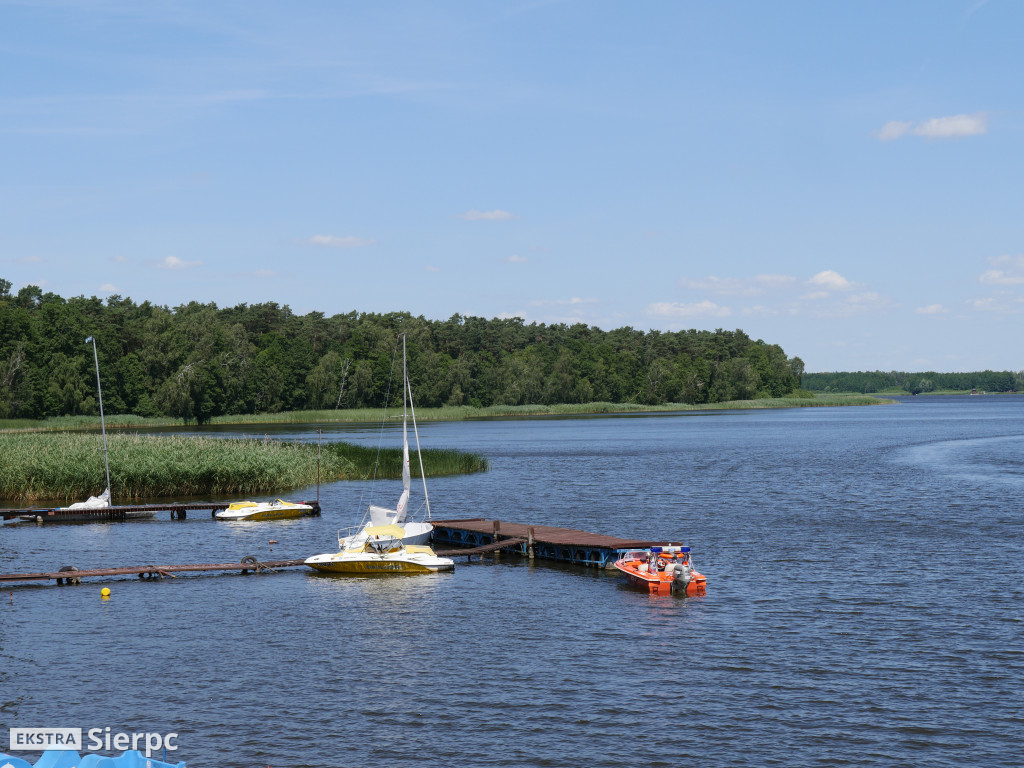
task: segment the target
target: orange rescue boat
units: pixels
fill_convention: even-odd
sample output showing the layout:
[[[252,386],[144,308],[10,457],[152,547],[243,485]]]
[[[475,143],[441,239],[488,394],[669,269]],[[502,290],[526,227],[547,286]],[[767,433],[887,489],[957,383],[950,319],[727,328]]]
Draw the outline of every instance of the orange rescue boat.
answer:
[[[623,557],[615,562],[615,568],[622,572],[630,585],[646,590],[652,594],[668,594],[676,592],[689,597],[704,596],[706,592],[706,578],[692,567],[689,547],[673,546],[664,546],[641,550],[627,551]]]

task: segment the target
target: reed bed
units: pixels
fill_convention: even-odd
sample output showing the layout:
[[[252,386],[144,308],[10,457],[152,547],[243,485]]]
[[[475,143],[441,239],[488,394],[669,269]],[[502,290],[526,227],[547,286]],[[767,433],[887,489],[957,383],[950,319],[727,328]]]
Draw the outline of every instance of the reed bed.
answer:
[[[166,497],[243,495],[278,492],[315,484],[318,477],[318,446],[263,439],[227,439],[202,437],[108,434],[112,492],[115,502]],[[0,436],[0,499],[26,504],[58,500],[62,503],[80,501],[102,492],[105,480],[103,456],[96,433],[17,433]],[[319,454],[319,478],[323,481],[399,477],[401,473],[401,450],[393,448],[378,450],[341,443],[327,443]],[[425,450],[423,457],[428,476],[487,470],[487,461],[481,456],[451,450]]]

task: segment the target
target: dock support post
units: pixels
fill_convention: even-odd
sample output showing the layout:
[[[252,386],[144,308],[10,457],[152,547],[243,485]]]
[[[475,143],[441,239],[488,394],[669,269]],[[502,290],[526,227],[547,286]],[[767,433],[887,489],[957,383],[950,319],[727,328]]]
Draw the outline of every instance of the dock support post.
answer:
[[[496,545],[499,539],[500,533],[500,522],[497,520],[493,520],[493,540]],[[499,549],[494,551],[494,560],[500,560],[500,554],[501,550]]]
[[[528,543],[527,548],[528,560],[533,561],[535,557],[534,546],[534,528],[532,525],[528,530]]]

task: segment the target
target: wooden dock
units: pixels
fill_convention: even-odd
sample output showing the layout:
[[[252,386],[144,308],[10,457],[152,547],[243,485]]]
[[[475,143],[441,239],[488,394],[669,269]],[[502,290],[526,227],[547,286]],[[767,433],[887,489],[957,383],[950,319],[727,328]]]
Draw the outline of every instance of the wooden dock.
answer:
[[[644,549],[668,542],[660,542],[619,538],[572,529],[507,522],[482,518],[434,521],[433,542],[435,549],[446,546],[455,547],[479,547],[505,543],[501,549],[511,549],[526,557],[545,559],[598,568],[613,568],[616,560],[629,550]],[[520,540],[514,546],[511,540]]]
[[[57,585],[78,585],[83,578],[125,576],[136,575],[141,579],[179,578],[174,574],[224,572],[237,571],[242,574],[255,573],[275,573],[279,570],[305,565],[305,558],[280,560],[260,561],[255,556],[246,556],[238,562],[194,564],[130,566],[119,567],[82,569],[68,565],[56,571],[31,573],[0,574],[0,584],[11,584],[23,582],[55,581]],[[469,562],[473,556],[482,556],[502,549],[520,546],[523,540],[509,539],[483,546],[436,552],[442,556],[466,556]]]
[[[123,505],[86,509],[48,508],[0,509],[0,518],[5,521],[13,519],[17,519],[44,524],[53,523],[119,521],[151,519],[161,512],[170,512],[170,519],[185,520],[188,512],[208,511],[212,517],[216,512],[227,508],[233,501],[210,502],[199,501],[163,504]],[[310,515],[320,515],[321,509],[318,501],[302,501],[314,508]]]
[[[613,568],[614,562],[629,550],[644,549],[673,542],[626,539],[559,527],[531,525],[479,518],[433,521],[433,546],[438,556],[471,558],[507,551],[527,557],[557,561],[586,567]],[[243,573],[265,573],[304,565],[304,559],[261,561],[250,555],[238,562],[172,565],[149,565],[108,568],[81,569],[68,565],[52,572],[0,574],[0,584],[54,580],[59,585],[81,583],[82,578],[136,575],[141,579],[176,578],[175,574],[190,573],[237,571]],[[178,510],[211,509],[210,503],[159,505],[159,511],[170,510],[173,518]],[[142,509],[152,509],[155,505],[145,505]]]
[[[304,565],[304,559],[259,561],[254,557],[247,557],[235,563],[188,564],[182,565],[153,565],[87,569],[79,569],[73,566],[65,566],[54,572],[11,574],[0,574],[0,583],[55,580],[58,585],[69,584],[78,584],[82,578],[93,577],[136,575],[140,578],[176,578],[175,573],[230,571],[239,571],[244,574],[251,572],[275,572],[280,569]]]

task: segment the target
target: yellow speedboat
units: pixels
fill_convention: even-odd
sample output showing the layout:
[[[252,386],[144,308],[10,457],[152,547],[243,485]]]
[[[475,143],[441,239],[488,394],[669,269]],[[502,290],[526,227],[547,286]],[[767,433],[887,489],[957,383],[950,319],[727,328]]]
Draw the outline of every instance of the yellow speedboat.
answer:
[[[239,501],[230,504],[227,509],[215,513],[216,519],[228,520],[262,521],[295,518],[313,514],[314,510],[311,505],[297,502],[291,502],[280,499],[267,502]]]
[[[405,531],[403,527],[393,524],[364,528],[365,538],[358,544],[347,543],[344,537],[339,537],[340,552],[312,556],[305,560],[305,564],[320,572],[343,574],[426,573],[454,570],[454,560],[437,556],[429,546],[404,544],[402,540]]]

